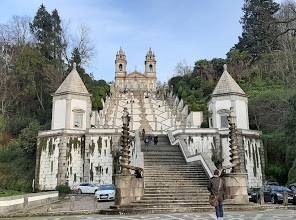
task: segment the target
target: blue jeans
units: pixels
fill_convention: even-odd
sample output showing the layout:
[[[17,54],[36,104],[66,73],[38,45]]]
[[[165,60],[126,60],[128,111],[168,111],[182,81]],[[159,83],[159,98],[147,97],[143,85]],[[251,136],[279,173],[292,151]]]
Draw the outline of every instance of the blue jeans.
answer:
[[[223,217],[223,202],[222,201],[220,202],[219,200],[218,205],[219,206],[215,207],[217,219],[219,217]]]

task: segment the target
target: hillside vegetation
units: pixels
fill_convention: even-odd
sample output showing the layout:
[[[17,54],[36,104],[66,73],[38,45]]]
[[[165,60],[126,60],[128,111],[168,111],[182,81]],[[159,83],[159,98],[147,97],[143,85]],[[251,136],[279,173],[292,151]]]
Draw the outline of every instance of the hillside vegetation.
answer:
[[[35,165],[35,155],[37,136],[38,130],[43,130],[50,129],[51,119],[52,98],[50,94],[54,93],[63,80],[72,68],[73,62],[76,62],[78,71],[88,90],[92,95],[92,105],[94,109],[98,109],[102,108],[101,98],[104,98],[109,91],[109,85],[103,80],[95,80],[92,75],[87,73],[83,67],[88,62],[91,57],[92,52],[87,33],[86,28],[81,28],[79,35],[79,39],[75,42],[66,41],[70,39],[69,34],[62,29],[61,20],[57,10],[53,10],[51,13],[47,11],[44,5],[41,5],[35,16],[32,20],[27,17],[14,16],[7,24],[0,24],[0,100],[1,104],[0,115],[0,190],[8,190],[31,191]],[[68,51],[73,51],[69,54],[68,55]]]
[[[223,71],[223,65],[225,62],[228,66],[228,71],[234,78],[246,93],[249,97],[249,108],[250,128],[262,131],[263,133],[262,137],[264,144],[266,156],[266,175],[267,179],[276,180],[283,184],[296,182],[296,73],[296,3],[292,1],[287,1],[280,5],[271,0],[246,0],[243,8],[244,14],[241,20],[243,31],[238,42],[227,54],[227,59],[215,58],[211,60],[197,60],[192,70],[184,65],[177,68],[177,75],[169,80],[169,85],[173,86],[174,90],[184,101],[192,111],[202,111],[207,116],[207,103],[214,88]],[[207,125],[207,117],[203,123]]]

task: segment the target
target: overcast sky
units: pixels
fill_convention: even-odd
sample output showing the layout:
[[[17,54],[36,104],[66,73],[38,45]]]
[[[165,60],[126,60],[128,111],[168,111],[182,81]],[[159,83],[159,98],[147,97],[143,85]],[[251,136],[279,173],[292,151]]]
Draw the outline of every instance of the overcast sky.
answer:
[[[121,46],[126,52],[129,72],[136,70],[143,71],[145,54],[150,46],[155,52],[157,63],[157,76],[162,81],[168,80],[173,74],[177,63],[184,60],[192,67],[197,59],[210,59],[216,57],[223,57],[236,42],[241,32],[240,18],[242,14],[241,8],[243,4],[243,0],[130,0],[49,0],[45,1],[35,0],[1,0],[0,23],[6,23],[12,15],[26,15],[33,17],[42,2],[50,12],[55,8],[59,11],[61,18],[67,25],[70,21],[69,29],[72,33],[76,32],[78,27],[83,24],[89,27],[91,41],[95,48],[95,54],[86,69],[94,75],[96,79],[104,79],[108,81],[114,80],[114,61],[116,52]]]

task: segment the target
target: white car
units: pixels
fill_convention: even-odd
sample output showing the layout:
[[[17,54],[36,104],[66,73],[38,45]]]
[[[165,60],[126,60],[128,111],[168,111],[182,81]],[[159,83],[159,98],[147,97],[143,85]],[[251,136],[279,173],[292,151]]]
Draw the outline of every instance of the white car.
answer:
[[[95,196],[97,199],[98,200],[115,200],[115,186],[112,184],[103,184],[105,185],[101,185],[97,191],[95,192]]]
[[[86,193],[91,194],[95,193],[98,189],[99,187],[96,185],[92,183],[81,183],[78,187],[78,193]]]

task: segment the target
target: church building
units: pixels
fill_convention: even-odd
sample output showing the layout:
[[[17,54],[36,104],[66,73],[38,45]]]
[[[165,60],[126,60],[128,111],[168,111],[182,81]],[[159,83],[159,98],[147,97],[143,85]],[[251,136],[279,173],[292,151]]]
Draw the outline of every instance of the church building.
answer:
[[[202,165],[207,177],[211,177],[213,171],[216,167],[217,158],[222,162],[222,166],[228,170],[231,165],[231,161],[229,149],[229,131],[227,117],[231,109],[236,117],[236,124],[238,131],[237,140],[240,150],[240,167],[248,176],[247,182],[249,187],[260,187],[264,179],[264,160],[263,145],[260,139],[260,131],[249,130],[248,105],[248,97],[227,71],[227,65],[224,66],[224,71],[212,94],[211,98],[208,104],[209,118],[209,128],[202,128],[203,112],[189,112],[188,107],[170,88],[164,87],[157,88],[156,57],[150,48],[145,56],[145,72],[141,73],[136,71],[128,73],[127,68],[127,56],[121,48],[116,54],[115,63],[115,80],[111,87],[111,94],[102,101],[103,109],[99,111],[93,110],[91,104],[91,96],[80,77],[74,63],[73,68],[61,85],[52,96],[53,100],[51,131],[39,131],[36,163],[35,178],[36,187],[40,190],[53,190],[59,185],[67,185],[73,188],[84,182],[99,184],[113,183],[113,175],[119,172],[118,163],[120,156],[120,139],[122,128],[122,117],[123,111],[125,107],[131,116],[130,123],[131,142],[130,147],[131,165],[146,169],[142,142],[139,132],[145,129],[147,135],[157,135],[169,143],[167,150],[169,155],[175,152],[176,146],[182,153],[185,163],[197,162]]]

